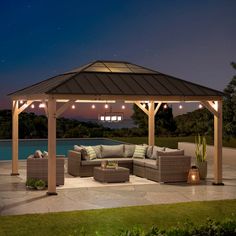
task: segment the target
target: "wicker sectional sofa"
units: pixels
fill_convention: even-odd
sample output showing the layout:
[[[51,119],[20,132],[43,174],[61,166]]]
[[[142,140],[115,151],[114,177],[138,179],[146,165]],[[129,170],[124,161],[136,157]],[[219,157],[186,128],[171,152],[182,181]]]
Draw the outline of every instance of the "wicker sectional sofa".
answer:
[[[93,176],[93,171],[95,166],[100,166],[102,160],[113,161],[117,161],[119,166],[128,168],[130,170],[130,174],[132,174],[158,182],[168,183],[169,182],[179,182],[186,181],[187,177],[191,164],[191,157],[185,155],[183,150],[165,148],[154,146],[155,147],[147,146],[145,158],[137,158],[133,156],[135,152],[130,149],[135,150],[136,145],[112,145],[111,146],[101,145],[96,146],[95,149],[97,154],[97,158],[92,160],[86,158],[86,153],[82,150],[68,150],[68,173],[73,176],[86,177]]]

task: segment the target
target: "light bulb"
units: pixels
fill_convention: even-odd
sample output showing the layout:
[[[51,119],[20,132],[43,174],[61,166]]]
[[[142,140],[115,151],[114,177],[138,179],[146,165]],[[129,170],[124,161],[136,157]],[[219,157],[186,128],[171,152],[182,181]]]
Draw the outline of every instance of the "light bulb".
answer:
[[[24,101],[20,100],[20,104],[23,104],[23,102]]]
[[[200,104],[198,105],[199,109],[203,108],[202,104]]]
[[[124,110],[125,109],[125,105],[122,105],[122,107],[120,107]]]
[[[181,105],[179,105],[179,109],[182,109],[184,107]]]
[[[110,108],[109,107],[108,104],[105,104],[104,107],[106,109]]]
[[[75,109],[75,105],[72,105],[71,108],[74,109]]]
[[[95,109],[96,108],[94,104],[90,107],[93,109]]]
[[[44,108],[45,106],[45,104],[44,103],[40,103],[39,106],[39,108]]]
[[[34,103],[33,105],[32,103],[31,108],[34,109],[35,107]]]
[[[164,104],[163,108],[166,109],[168,108],[168,105],[166,104]]]

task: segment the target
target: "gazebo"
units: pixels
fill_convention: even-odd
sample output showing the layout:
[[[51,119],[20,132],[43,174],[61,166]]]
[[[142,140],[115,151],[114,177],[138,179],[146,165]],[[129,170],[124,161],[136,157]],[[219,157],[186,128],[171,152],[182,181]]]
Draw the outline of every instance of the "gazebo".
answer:
[[[162,103],[185,102],[199,102],[207,108],[214,116],[214,180],[213,184],[222,185],[222,99],[224,94],[219,91],[196,84],[131,63],[120,61],[96,61],[68,72],[56,76],[9,94],[12,100],[12,175],[18,175],[18,115],[34,102],[40,102],[44,104],[45,112],[48,118],[48,195],[56,195],[56,119],[70,106],[75,102],[82,103],[98,102],[103,103],[109,103],[119,101],[135,104],[147,114],[148,118],[148,139],[149,145],[155,145],[155,116]],[[143,103],[149,104],[144,108]],[[19,101],[24,101],[23,105]]]

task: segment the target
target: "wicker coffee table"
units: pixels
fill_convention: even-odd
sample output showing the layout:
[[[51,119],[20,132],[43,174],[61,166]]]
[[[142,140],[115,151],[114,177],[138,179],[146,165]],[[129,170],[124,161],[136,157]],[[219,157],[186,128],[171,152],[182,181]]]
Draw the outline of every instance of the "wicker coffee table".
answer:
[[[115,169],[108,168],[94,167],[94,178],[96,181],[110,183],[116,183],[129,181],[129,169],[127,168],[121,167],[113,168]]]

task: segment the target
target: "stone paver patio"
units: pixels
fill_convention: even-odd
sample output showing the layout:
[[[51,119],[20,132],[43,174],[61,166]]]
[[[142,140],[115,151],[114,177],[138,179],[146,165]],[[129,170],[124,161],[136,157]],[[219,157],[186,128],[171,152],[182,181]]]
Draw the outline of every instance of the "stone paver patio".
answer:
[[[130,183],[118,184],[103,184],[95,182],[92,178],[74,178],[66,174],[65,185],[57,188],[58,196],[47,196],[46,191],[28,191],[25,187],[26,161],[19,161],[19,170],[20,176],[10,176],[11,168],[11,162],[0,162],[0,215],[11,215],[35,213],[55,212],[66,211],[94,209],[131,206],[170,203],[196,201],[202,201],[228,199],[236,199],[236,160],[231,161],[223,164],[223,181],[226,186],[214,186],[211,184],[212,180],[212,163],[209,161],[208,173],[209,172],[207,181],[195,186],[186,184],[161,184],[144,179],[135,176],[131,176]]]

